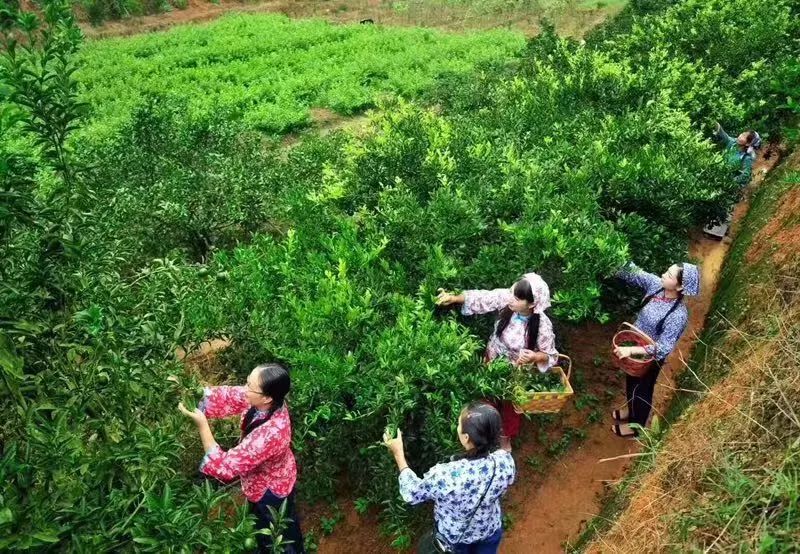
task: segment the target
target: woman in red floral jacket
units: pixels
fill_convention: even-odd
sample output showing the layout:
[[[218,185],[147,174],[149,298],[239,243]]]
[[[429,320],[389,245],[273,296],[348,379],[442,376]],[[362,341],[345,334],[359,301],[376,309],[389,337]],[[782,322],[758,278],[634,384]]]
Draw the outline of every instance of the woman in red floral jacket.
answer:
[[[284,550],[289,554],[304,554],[303,540],[295,509],[294,488],[297,476],[295,459],[291,449],[291,425],[289,413],[284,400],[290,388],[290,378],[285,368],[278,363],[259,365],[249,374],[246,386],[223,386],[206,388],[205,395],[197,410],[190,411],[180,404],[181,412],[193,419],[199,430],[205,453],[200,469],[206,475],[228,482],[240,477],[244,493],[257,520],[257,529],[268,529],[272,522],[269,507],[279,509],[283,501],[287,502],[286,516],[292,520],[283,532],[284,539],[292,541]],[[237,415],[241,417],[241,437],[238,445],[226,451],[221,449],[214,438],[207,419],[231,417]],[[271,552],[272,540],[271,535],[257,534],[259,552]]]

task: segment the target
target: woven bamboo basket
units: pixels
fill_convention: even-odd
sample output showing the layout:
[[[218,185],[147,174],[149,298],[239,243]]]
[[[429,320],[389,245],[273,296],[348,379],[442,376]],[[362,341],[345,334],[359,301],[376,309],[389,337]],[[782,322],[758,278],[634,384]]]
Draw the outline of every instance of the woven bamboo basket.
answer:
[[[628,322],[623,322],[620,329],[614,336],[612,340],[612,359],[615,365],[629,375],[633,377],[640,377],[647,373],[655,361],[651,355],[644,358],[632,358],[632,357],[621,359],[613,354],[613,348],[620,346],[622,342],[633,342],[637,346],[643,347],[655,344],[652,338],[638,328]]]
[[[517,414],[557,413],[561,411],[567,402],[574,393],[569,381],[571,375],[572,363],[571,359],[565,355],[559,354],[557,364],[549,370],[558,373],[564,386],[564,390],[559,392],[547,392],[531,391],[528,396],[528,400],[522,404],[514,403],[514,409]],[[566,374],[560,364],[565,364],[567,368]]]

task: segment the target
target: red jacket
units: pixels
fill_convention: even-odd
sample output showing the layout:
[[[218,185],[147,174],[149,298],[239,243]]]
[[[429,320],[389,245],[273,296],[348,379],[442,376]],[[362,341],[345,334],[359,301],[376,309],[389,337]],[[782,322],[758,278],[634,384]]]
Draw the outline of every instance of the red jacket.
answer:
[[[286,498],[293,490],[297,474],[295,458],[291,450],[291,422],[287,407],[285,405],[273,413],[268,422],[257,427],[236,446],[227,451],[221,450],[218,446],[207,452],[200,467],[201,471],[205,474],[223,481],[231,481],[240,476],[244,494],[251,502],[258,502],[269,489],[277,497]],[[245,387],[220,386],[207,388],[205,396],[199,407],[206,415],[208,419],[216,419],[239,415],[242,420],[250,407],[245,395]],[[266,417],[266,412],[258,412],[253,421]]]

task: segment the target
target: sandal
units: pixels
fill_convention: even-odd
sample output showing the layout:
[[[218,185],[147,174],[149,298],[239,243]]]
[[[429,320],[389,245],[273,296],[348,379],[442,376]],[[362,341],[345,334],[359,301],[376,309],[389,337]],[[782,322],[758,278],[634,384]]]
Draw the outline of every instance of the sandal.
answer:
[[[626,421],[628,420],[630,416],[630,411],[627,416],[623,417],[621,415],[621,411],[617,409],[616,409],[612,411],[612,416],[614,420],[622,422],[622,421]]]
[[[612,432],[618,436],[624,438],[634,438],[638,436],[638,431],[632,429],[630,433],[623,434],[619,424],[615,423],[612,427]]]

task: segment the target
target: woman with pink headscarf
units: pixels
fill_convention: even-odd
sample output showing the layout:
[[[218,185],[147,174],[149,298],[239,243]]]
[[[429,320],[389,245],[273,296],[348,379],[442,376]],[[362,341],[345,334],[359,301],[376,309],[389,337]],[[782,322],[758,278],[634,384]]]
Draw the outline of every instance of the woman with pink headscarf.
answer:
[[[544,312],[551,305],[548,285],[537,273],[527,273],[510,288],[487,290],[467,290],[460,294],[454,294],[441,290],[437,298],[437,305],[444,306],[462,304],[462,315],[468,315],[498,312],[497,320],[486,349],[485,358],[487,362],[501,356],[518,365],[535,365],[540,372],[546,372],[556,363],[558,355],[552,323]],[[500,405],[504,432],[504,447],[510,450],[510,441],[519,434],[521,415],[515,412],[510,402],[502,401]]]

